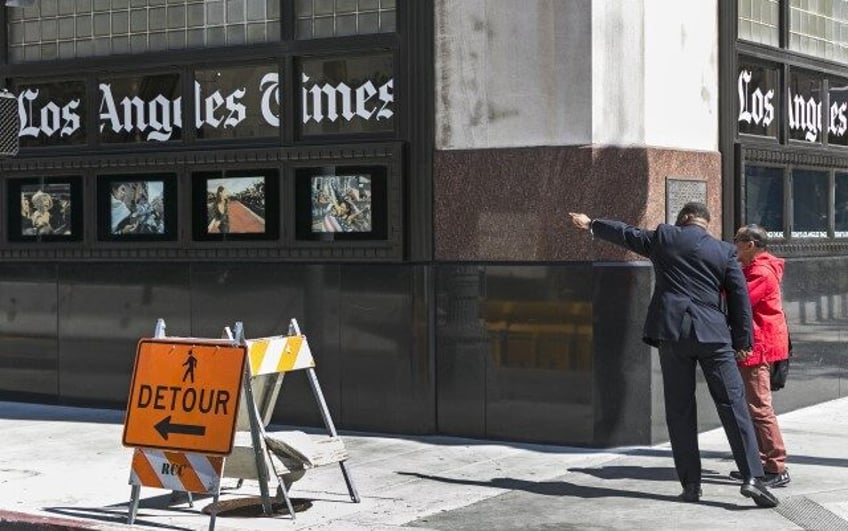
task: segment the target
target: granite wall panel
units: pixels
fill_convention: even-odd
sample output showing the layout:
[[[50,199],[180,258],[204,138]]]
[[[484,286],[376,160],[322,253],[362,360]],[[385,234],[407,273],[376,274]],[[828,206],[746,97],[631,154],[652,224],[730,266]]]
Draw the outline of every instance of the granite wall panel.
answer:
[[[653,226],[665,220],[666,178],[704,180],[707,184],[707,203],[716,221],[710,229],[718,236],[721,216],[720,154],[716,152],[700,152],[647,148],[566,146],[460,151],[437,151],[434,156],[434,247],[437,260],[484,261],[610,260],[635,259],[632,255],[605,243],[599,245],[569,226],[568,211],[584,212],[591,216],[619,219],[635,225]]]

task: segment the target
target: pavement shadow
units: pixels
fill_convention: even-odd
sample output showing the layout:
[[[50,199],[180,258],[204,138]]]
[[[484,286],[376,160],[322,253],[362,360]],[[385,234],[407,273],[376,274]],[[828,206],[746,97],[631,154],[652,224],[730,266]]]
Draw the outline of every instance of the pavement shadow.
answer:
[[[566,471],[581,473],[605,480],[626,479],[642,481],[677,481],[676,471],[672,468],[643,467],[639,466],[604,466],[588,468],[570,468]],[[702,469],[702,483],[709,484],[731,484],[738,483],[730,478],[725,474],[709,469]]]
[[[581,498],[579,499],[616,498],[627,498],[643,500],[653,500],[677,503],[684,503],[675,495],[668,495],[646,492],[595,486],[581,485],[562,480],[542,481],[529,481],[520,479],[500,477],[485,481],[466,479],[460,479],[409,472],[396,472],[400,475],[410,476],[425,480],[436,481],[444,483],[494,488],[512,491],[520,491],[538,495]],[[755,506],[742,506],[734,504],[703,500],[698,505],[714,507],[732,511],[741,511],[753,509],[759,509]]]
[[[43,421],[82,422],[101,424],[123,424],[125,411],[116,409],[103,409],[24,402],[4,401],[0,400],[0,418],[10,420]]]
[[[616,479],[631,479],[643,481],[674,481],[677,479],[676,472],[673,468],[662,467],[664,468],[633,466],[602,466],[604,467],[580,468],[568,468],[567,471],[572,472],[576,472],[607,480]]]
[[[656,457],[674,457],[670,448],[638,447],[629,448],[621,449],[619,453],[629,456]],[[726,452],[706,450],[700,450],[700,455],[702,459],[716,459],[733,460],[731,452]]]
[[[789,456],[787,467],[793,464],[848,468],[848,458],[841,458],[821,456],[815,456],[799,455],[794,453]],[[621,449],[620,451],[612,450],[613,452],[631,456],[666,457],[672,457],[671,449],[667,448],[654,448],[648,447],[640,448],[633,448]],[[703,459],[716,459],[720,460],[733,461],[732,453],[728,452],[705,450],[701,450],[700,454]]]
[[[787,467],[791,467],[792,464],[798,464],[831,467],[848,467],[848,458],[841,458],[821,457],[790,454],[787,461]]]
[[[119,512],[106,508],[84,507],[47,507],[43,509],[47,512],[82,520],[104,522],[127,525],[127,512]],[[166,530],[185,531],[191,531],[195,527],[182,527],[154,521],[149,519],[145,519],[143,512],[138,512],[133,526],[142,526]],[[199,513],[199,511],[193,511],[204,518],[204,520],[208,520],[208,516]],[[156,515],[151,517],[161,519],[162,515]]]

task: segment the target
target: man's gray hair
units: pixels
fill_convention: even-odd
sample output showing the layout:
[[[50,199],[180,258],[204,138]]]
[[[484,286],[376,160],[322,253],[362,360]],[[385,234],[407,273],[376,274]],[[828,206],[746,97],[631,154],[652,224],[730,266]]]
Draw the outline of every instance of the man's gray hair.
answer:
[[[759,248],[766,248],[768,243],[768,233],[764,228],[756,224],[751,224],[741,227],[738,231],[733,241],[742,242],[754,242],[755,246]]]

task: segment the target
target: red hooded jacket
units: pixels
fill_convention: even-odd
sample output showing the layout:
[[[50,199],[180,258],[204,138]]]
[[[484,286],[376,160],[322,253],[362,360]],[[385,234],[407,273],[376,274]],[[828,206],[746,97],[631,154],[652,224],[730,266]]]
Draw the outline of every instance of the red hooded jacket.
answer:
[[[784,270],[784,260],[776,257],[767,252],[761,252],[747,266],[743,265],[743,270],[747,283],[752,309],[754,343],[752,353],[744,360],[738,363],[742,366],[753,366],[788,358],[788,329],[782,307],[780,286]]]

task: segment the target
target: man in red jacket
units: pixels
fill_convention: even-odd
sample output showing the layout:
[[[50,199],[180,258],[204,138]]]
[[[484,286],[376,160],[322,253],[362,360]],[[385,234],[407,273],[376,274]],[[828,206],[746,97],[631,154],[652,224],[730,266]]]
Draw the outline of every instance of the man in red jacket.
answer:
[[[753,348],[746,356],[742,353],[737,355],[737,361],[745,386],[749,410],[755,429],[765,476],[763,482],[770,487],[784,486],[790,482],[790,477],[785,465],[787,455],[783,439],[772,404],[772,394],[770,386],[770,364],[788,357],[788,331],[782,305],[780,286],[784,270],[784,260],[776,257],[766,250],[768,238],[767,232],[759,225],[745,225],[737,231],[734,240],[747,283],[752,309],[754,343]],[[736,479],[743,479],[737,470],[729,474]]]

